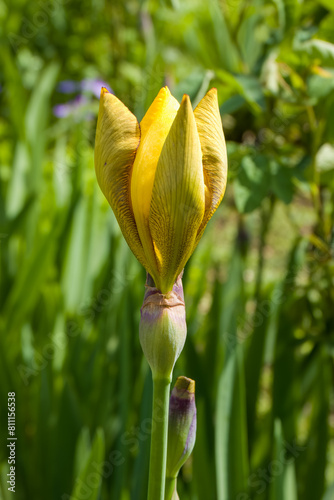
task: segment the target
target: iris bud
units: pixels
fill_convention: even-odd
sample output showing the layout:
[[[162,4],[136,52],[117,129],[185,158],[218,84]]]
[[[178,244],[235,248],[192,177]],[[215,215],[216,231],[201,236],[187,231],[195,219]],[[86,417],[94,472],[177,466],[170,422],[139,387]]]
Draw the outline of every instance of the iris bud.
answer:
[[[177,380],[170,397],[169,416],[168,441],[166,478],[176,478],[180,469],[189,457],[194,447],[196,436],[196,416],[195,393],[195,382],[191,379],[181,376]]]
[[[183,348],[186,337],[186,317],[183,290],[181,276],[179,276],[171,291],[166,294],[162,294],[154,285],[152,278],[148,275],[144,300],[141,310],[141,319],[139,329],[139,336],[141,345],[145,356],[151,368],[152,372],[153,378],[162,378],[170,380],[175,363],[179,356]]]
[[[227,154],[216,89],[210,89],[193,111],[189,96],[184,95],[181,104],[172,96],[168,88],[164,87],[160,91],[140,123],[124,104],[106,89],[102,87],[95,145],[95,166],[98,183],[112,208],[125,238],[134,254],[153,278],[156,286],[164,294],[171,292],[175,282],[197,245],[209,220],[218,207],[224,195],[227,177]]]

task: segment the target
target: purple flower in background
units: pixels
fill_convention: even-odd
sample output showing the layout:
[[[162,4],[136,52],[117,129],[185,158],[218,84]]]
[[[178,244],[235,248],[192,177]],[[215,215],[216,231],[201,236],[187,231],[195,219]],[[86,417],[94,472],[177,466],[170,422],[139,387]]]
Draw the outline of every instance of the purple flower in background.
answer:
[[[104,87],[111,93],[113,93],[112,89],[103,81],[98,79],[85,79],[81,81],[81,90],[88,92],[90,92],[94,95],[99,99],[100,98],[101,88]]]
[[[73,115],[77,113],[79,109],[83,107],[83,105],[87,104],[88,101],[86,97],[81,95],[79,95],[74,99],[67,102],[68,103],[60,104],[54,106],[53,111],[54,115],[59,118],[64,118],[70,115]]]
[[[80,83],[82,82],[76,82],[72,80],[64,80],[59,83],[57,89],[60,93],[68,94],[73,93],[79,90],[80,90]]]
[[[103,80],[97,79],[84,79],[80,81],[66,80],[59,82],[57,89],[61,94],[71,94],[79,92],[77,96],[66,103],[56,105],[53,109],[54,115],[59,118],[63,118],[75,115],[81,119],[90,119],[94,116],[88,112],[80,116],[80,112],[90,103],[89,94],[99,99],[102,87],[107,88],[109,92],[113,93],[112,89]]]

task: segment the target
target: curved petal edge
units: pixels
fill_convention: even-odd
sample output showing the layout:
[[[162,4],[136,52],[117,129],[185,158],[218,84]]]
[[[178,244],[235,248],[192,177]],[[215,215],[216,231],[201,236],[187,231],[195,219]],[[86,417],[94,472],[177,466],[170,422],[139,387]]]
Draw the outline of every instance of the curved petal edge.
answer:
[[[122,102],[102,87],[95,142],[95,169],[98,182],[114,213],[124,236],[133,253],[146,269],[149,270],[137,229],[131,205],[130,192],[131,173],[140,139],[140,128],[136,118]]]
[[[208,222],[218,207],[225,193],[227,178],[227,156],[225,140],[222,125],[217,96],[217,90],[214,88],[209,90],[194,110],[194,114],[201,145],[206,197],[205,202],[205,212],[204,217],[196,238],[196,244],[198,243]]]

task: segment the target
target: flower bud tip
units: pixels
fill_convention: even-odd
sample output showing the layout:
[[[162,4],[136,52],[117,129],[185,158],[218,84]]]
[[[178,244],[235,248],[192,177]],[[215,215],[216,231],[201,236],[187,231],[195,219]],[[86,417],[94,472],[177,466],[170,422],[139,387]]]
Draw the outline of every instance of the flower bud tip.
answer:
[[[188,394],[194,394],[195,392],[195,381],[189,378],[183,376],[179,376],[175,384],[174,388],[180,393],[184,392],[188,392]],[[178,397],[181,397],[179,393],[178,395]]]

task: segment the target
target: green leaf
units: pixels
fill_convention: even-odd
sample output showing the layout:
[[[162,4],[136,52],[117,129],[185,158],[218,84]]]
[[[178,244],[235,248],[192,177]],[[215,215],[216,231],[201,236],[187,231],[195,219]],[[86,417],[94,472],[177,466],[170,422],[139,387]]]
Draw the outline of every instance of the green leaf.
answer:
[[[22,119],[24,115],[26,107],[26,94],[16,61],[12,55],[11,49],[8,45],[2,44],[2,48],[0,56],[1,60],[2,70],[4,73],[5,81],[8,82],[4,90],[6,98],[10,109],[11,119],[10,123],[16,130],[16,138],[23,142],[25,137],[24,123]]]
[[[274,194],[286,204],[288,204],[292,202],[294,191],[293,176],[292,169],[284,167],[280,165],[276,162],[271,162],[270,166],[272,175],[271,182],[271,188]]]
[[[300,16],[300,12],[302,11],[302,7],[300,2],[297,0],[284,0],[285,15],[286,25],[286,30],[295,26]]]
[[[29,184],[32,189],[40,187],[42,180],[42,166],[46,137],[45,133],[50,111],[50,107],[49,103],[56,81],[57,76],[59,69],[59,64],[53,61],[43,70],[37,84],[34,89],[27,107],[25,118],[26,136],[31,149],[31,163],[29,175]]]
[[[313,389],[308,399],[309,404],[312,409],[311,419],[305,450],[297,463],[297,474],[304,479],[300,485],[300,493],[302,500],[312,500],[316,498],[322,498],[325,487],[325,474],[327,463],[327,452],[329,436],[329,403],[331,388],[331,362],[325,349],[321,346],[312,358],[312,362],[315,366],[316,374]]]
[[[219,3],[217,0],[212,0],[208,4],[217,46],[219,52],[221,63],[221,67],[229,71],[234,72],[238,71],[240,67],[240,60],[238,51],[233,41],[229,31],[229,26],[226,20]]]
[[[76,451],[74,461],[74,476],[79,476],[82,469],[89,458],[91,450],[91,446],[89,428],[87,427],[83,427],[78,438],[76,446]]]
[[[216,464],[217,486],[217,496],[218,500],[230,500],[237,497],[243,493],[246,495],[248,490],[248,482],[249,472],[246,415],[246,410],[244,376],[243,363],[242,346],[237,346],[230,355],[220,377],[217,394],[216,421],[216,440],[215,444]]]
[[[230,95],[237,94],[245,99],[254,114],[260,114],[265,108],[266,104],[262,86],[258,78],[251,75],[246,75],[240,74],[234,75],[227,71],[220,69],[216,71],[217,76],[229,91],[228,95]]]
[[[262,296],[258,303],[254,316],[250,318],[246,315],[246,320],[243,329],[242,335],[246,343],[245,375],[247,406],[248,428],[250,446],[252,449],[254,437],[254,430],[256,419],[256,409],[260,388],[260,379],[264,363],[265,347],[267,337],[269,321],[273,313],[274,306],[273,302]]]
[[[334,67],[334,44],[323,40],[312,39],[305,42],[302,42],[295,40],[294,45],[294,50],[299,53],[307,55],[311,60],[318,60],[321,65],[325,66]]]
[[[220,113],[223,114],[229,114],[233,113],[238,110],[244,105],[246,101],[244,97],[240,95],[235,95],[225,101],[220,107]]]
[[[26,143],[21,142],[17,142],[12,167],[12,173],[9,184],[6,201],[7,216],[11,218],[17,215],[24,206],[28,193],[26,178],[30,163],[30,157]]]
[[[214,459],[208,436],[208,430],[211,426],[210,417],[206,408],[207,402],[202,398],[198,398],[196,395],[197,417],[197,422],[200,423],[197,428],[196,437],[196,441],[193,453],[194,471],[194,482],[196,486],[196,491],[198,494],[198,498],[216,498],[216,490],[214,481],[215,477],[214,466]]]
[[[296,22],[299,17],[300,11],[300,6],[298,0],[273,0],[273,3],[276,5],[278,13],[278,20],[281,33],[282,37],[291,27],[295,26]]]
[[[256,77],[249,75],[239,75],[235,77],[235,78],[239,85],[241,90],[242,94],[250,105],[255,113],[259,113],[264,110],[266,105],[263,91],[262,86],[260,82]]]
[[[69,493],[73,482],[74,462],[75,446],[80,432],[81,420],[80,409],[77,394],[72,384],[65,380],[62,385],[62,390],[58,401],[57,402],[56,425],[53,425],[53,437],[52,441],[53,447],[53,451],[52,455],[54,463],[51,472],[53,477],[52,482],[49,486],[53,494],[52,499],[60,498],[63,493]],[[40,449],[43,444],[42,438],[47,439],[44,433],[39,442],[39,445],[36,450],[39,460],[44,460],[43,455],[40,454]],[[43,406],[44,402],[41,396],[40,406],[41,408],[41,418],[43,415]],[[66,454],[62,453],[64,449],[68,450]],[[58,481],[61,476],[62,480]]]
[[[334,5],[332,1],[333,0],[318,0],[318,4],[319,3],[324,6],[324,7],[330,11],[334,11]]]
[[[268,161],[264,156],[259,156],[252,158],[249,156],[245,156],[241,162],[240,169],[237,177],[234,183],[234,194],[236,206],[240,213],[248,213],[259,207],[267,194],[270,184],[270,173]]]
[[[327,97],[329,93],[333,91],[334,87],[334,71],[329,68],[326,72],[326,77],[316,74],[312,75],[308,78],[307,85],[307,90],[310,97],[322,98]]]
[[[188,94],[191,100],[193,108],[197,105],[200,99],[204,96],[208,89],[209,84],[214,75],[212,71],[206,71],[201,68],[197,68],[176,86],[174,87],[173,92],[174,97],[180,102],[184,94]]]
[[[244,7],[244,2],[241,0],[235,0],[232,2],[225,2],[221,4],[222,6],[223,13],[225,17],[228,21],[229,26],[230,26],[235,30],[239,23],[242,18],[242,15]]]
[[[245,10],[241,24],[238,31],[237,38],[243,57],[244,62],[249,71],[253,70],[260,56],[263,49],[263,41],[257,36],[257,32],[259,24],[262,19],[262,16],[254,5]]]
[[[75,479],[75,483],[72,494],[74,499],[80,499],[84,494],[85,500],[97,500],[101,486],[103,469],[103,463],[105,450],[104,439],[104,434],[102,429],[97,429],[90,453],[88,457],[85,461],[79,476]]]
[[[297,239],[289,256],[289,260],[287,268],[287,273],[283,283],[282,291],[278,291],[278,299],[280,306],[278,310],[277,322],[275,326],[276,341],[275,345],[273,369],[273,417],[281,420],[283,428],[284,435],[288,442],[292,442],[296,438],[297,426],[298,391],[297,378],[296,352],[294,338],[294,332],[291,326],[291,322],[290,317],[292,313],[291,307],[294,302],[294,296],[290,289],[295,285],[295,281],[299,270],[304,262],[305,256],[305,242],[300,243]],[[281,297],[287,297],[283,301]]]
[[[280,36],[282,37],[286,27],[286,15],[284,5],[284,1],[282,0],[273,0],[274,5],[275,4],[277,11],[278,23],[280,32]]]
[[[150,444],[149,434],[140,434],[144,436],[140,444],[139,451],[133,467],[132,480],[131,500],[146,500],[147,496],[149,466]],[[146,374],[142,397],[142,401],[140,411],[140,419],[141,425],[151,420],[152,394],[152,379],[150,371],[146,369]]]
[[[334,32],[333,28],[334,22],[334,5],[332,1],[333,0],[324,0],[331,4],[331,11],[328,15],[323,18],[319,25],[319,28],[317,32],[317,35],[319,39],[323,39],[329,42],[334,43]]]
[[[272,474],[270,485],[269,500],[298,500],[297,491],[297,487],[295,469],[295,457],[291,457],[287,458],[287,453],[281,422],[277,419],[274,424],[274,450],[273,459],[270,465],[270,467]]]
[[[26,314],[30,313],[40,295],[40,290],[47,276],[49,269],[50,262],[55,250],[55,244],[61,225],[61,217],[57,217],[52,220],[51,227],[49,233],[38,238],[31,254],[22,265],[17,278],[7,297],[3,313],[7,322],[5,330],[8,334],[13,331],[18,332]],[[17,344],[12,343],[12,348],[18,348]]]
[[[323,500],[332,500],[334,497],[334,481],[328,488],[322,499]]]
[[[65,302],[69,311],[73,311],[78,310],[80,306],[88,297],[87,286],[89,279],[89,275],[86,271],[88,263],[91,246],[94,240],[91,237],[93,231],[92,222],[94,213],[93,208],[93,198],[90,194],[81,198],[77,204],[72,219],[72,227],[67,244],[66,252],[63,262],[63,274],[62,278]]]

